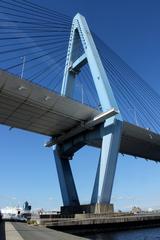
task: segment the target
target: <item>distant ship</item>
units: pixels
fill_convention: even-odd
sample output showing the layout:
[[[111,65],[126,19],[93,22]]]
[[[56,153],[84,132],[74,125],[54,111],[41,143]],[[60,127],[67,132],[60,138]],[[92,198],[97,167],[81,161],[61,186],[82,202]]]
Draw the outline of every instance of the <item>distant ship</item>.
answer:
[[[7,220],[16,221],[27,221],[31,216],[31,207],[28,203],[27,200],[24,204],[23,208],[17,207],[10,207],[8,206],[2,209],[1,208],[0,214],[0,218]]]

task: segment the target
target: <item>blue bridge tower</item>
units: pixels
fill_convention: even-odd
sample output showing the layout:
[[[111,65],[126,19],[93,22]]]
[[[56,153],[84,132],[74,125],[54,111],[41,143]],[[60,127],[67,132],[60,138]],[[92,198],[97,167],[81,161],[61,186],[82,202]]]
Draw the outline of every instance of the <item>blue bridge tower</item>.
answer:
[[[72,173],[69,160],[73,157],[74,152],[78,150],[85,145],[91,145],[97,139],[101,139],[101,151],[91,200],[90,206],[92,206],[89,211],[96,212],[106,211],[110,203],[112,189],[115,172],[121,137],[122,121],[121,115],[112,90],[95,44],[90,30],[84,17],[78,13],[73,20],[69,43],[68,51],[67,55],[63,81],[61,92],[62,96],[72,97],[75,85],[76,77],[84,65],[88,64],[91,72],[101,105],[103,112],[98,117],[97,127],[93,128],[97,119],[95,119],[86,125],[86,131],[82,134],[78,134],[74,137],[74,141],[76,141],[76,148],[71,138],[61,144],[57,144],[54,150],[54,153],[60,185],[64,206],[76,209],[81,209]],[[76,46],[78,42],[81,42],[84,52],[82,55],[77,58],[76,51]]]

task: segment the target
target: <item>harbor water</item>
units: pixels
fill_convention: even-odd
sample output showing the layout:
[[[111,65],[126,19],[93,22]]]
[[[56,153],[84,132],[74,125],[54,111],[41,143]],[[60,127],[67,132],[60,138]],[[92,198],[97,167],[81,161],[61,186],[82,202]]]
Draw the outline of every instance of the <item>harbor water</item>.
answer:
[[[140,229],[124,231],[114,232],[108,232],[93,234],[87,234],[83,237],[85,237],[89,239],[96,240],[160,240],[160,227],[156,228],[152,228]]]

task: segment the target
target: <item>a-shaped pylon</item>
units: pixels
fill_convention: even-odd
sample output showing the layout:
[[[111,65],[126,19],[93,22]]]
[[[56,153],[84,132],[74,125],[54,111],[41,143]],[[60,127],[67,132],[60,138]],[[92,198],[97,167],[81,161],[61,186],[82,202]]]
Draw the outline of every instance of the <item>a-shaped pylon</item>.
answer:
[[[111,117],[106,117],[105,121],[97,126],[91,131],[77,134],[74,138],[78,144],[76,146],[72,146],[72,139],[69,139],[60,145],[55,146],[54,152],[62,196],[64,206],[79,206],[79,201],[73,177],[70,165],[69,159],[73,156],[74,152],[78,150],[86,144],[91,145],[95,139],[101,139],[101,151],[95,179],[95,182],[91,199],[91,204],[101,203],[102,204],[109,204],[111,196],[112,189],[116,166],[120,143],[122,125],[121,116],[109,82],[98,52],[85,18],[78,13],[73,20],[67,56],[61,93],[64,96],[72,97],[76,79],[76,77],[82,67],[86,64],[88,64],[91,72],[103,112],[107,112],[111,109],[116,109],[116,114],[111,115]],[[84,53],[77,58],[76,50],[77,46],[80,41],[83,47]],[[68,155],[68,148],[71,155]],[[83,143],[82,139],[85,139]]]

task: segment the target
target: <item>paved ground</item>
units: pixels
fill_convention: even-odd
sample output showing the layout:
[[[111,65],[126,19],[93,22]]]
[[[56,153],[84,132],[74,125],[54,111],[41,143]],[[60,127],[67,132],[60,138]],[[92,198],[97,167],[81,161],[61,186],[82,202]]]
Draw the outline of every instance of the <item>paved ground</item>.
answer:
[[[5,239],[8,240],[23,240],[23,239],[20,234],[16,231],[12,223],[10,222],[6,222],[5,225]]]
[[[27,224],[26,223],[6,222],[4,228],[4,224],[2,222],[0,225],[0,240],[83,240],[86,238],[82,238],[78,237],[68,234],[60,232],[42,227],[38,226],[30,226]],[[2,232],[2,236],[1,234]]]

